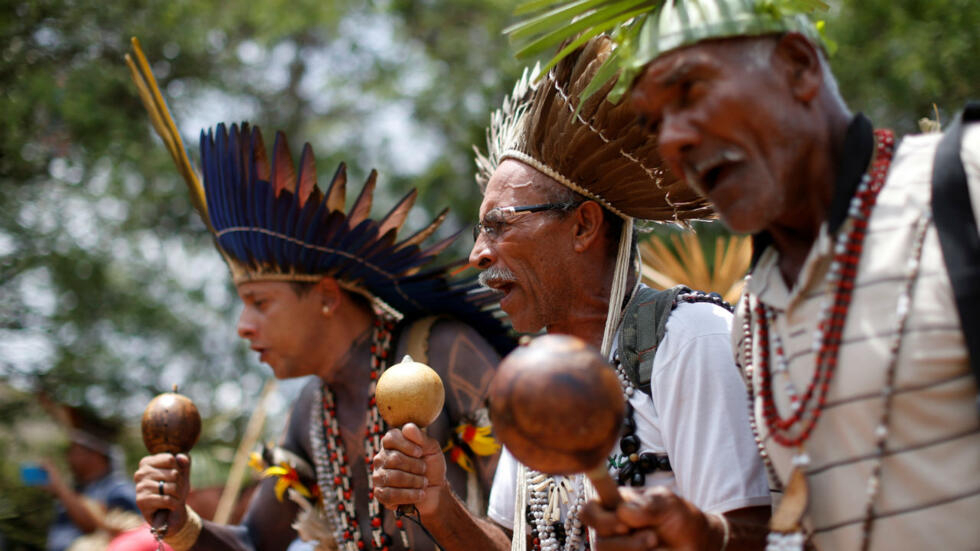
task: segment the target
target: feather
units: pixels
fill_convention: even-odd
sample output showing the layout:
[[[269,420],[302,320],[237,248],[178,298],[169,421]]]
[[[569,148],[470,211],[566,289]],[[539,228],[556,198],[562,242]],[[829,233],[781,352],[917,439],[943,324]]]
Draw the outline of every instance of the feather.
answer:
[[[336,171],[329,187],[326,193],[327,197],[326,201],[327,207],[330,211],[338,211],[343,212],[346,201],[346,183],[347,179],[346,170],[346,165],[342,162]]]
[[[316,166],[312,148],[309,143],[305,143],[300,160],[300,172],[297,178],[297,189],[298,205],[302,209],[317,183]]]
[[[381,221],[379,225],[379,235],[384,236],[390,231],[394,231],[393,237],[403,224],[417,197],[417,190],[413,189],[404,196]]]
[[[502,108],[492,115],[488,141],[488,155],[477,157],[481,183],[487,182],[503,158],[512,157],[544,172],[557,175],[556,179],[587,198],[595,200],[616,214],[651,220],[681,220],[703,216],[710,211],[705,201],[664,169],[655,143],[627,102],[614,104],[605,99],[612,86],[611,82],[589,98],[581,99],[581,92],[605,66],[605,62],[615,51],[610,37],[600,36],[590,40],[563,59],[533,86],[529,87],[521,80]],[[506,145],[500,145],[499,136],[508,136]],[[519,118],[512,117],[515,112],[520,112]],[[675,196],[668,199],[668,191]]]
[[[257,126],[253,128],[251,138],[251,150],[254,168],[255,179],[270,181],[271,169],[267,156],[264,143],[260,129]]]
[[[190,162],[178,130],[171,116],[139,42],[136,37],[131,37],[131,44],[137,61],[135,63],[128,53],[124,57],[142,102],[150,117],[152,125],[170,154],[189,191],[192,205],[199,214],[209,230],[213,231],[208,212],[204,189]]]
[[[348,217],[352,226],[356,226],[369,217],[372,206],[373,195],[375,190],[377,178],[377,170],[372,170],[362,189],[350,210]]]
[[[216,247],[228,265],[236,283],[264,279],[309,281],[314,278],[335,276],[348,288],[372,297],[377,308],[395,317],[445,314],[466,320],[473,328],[485,336],[502,355],[515,345],[493,310],[492,295],[480,290],[474,279],[452,281],[450,270],[455,264],[434,267],[422,273],[419,268],[433,260],[432,255],[449,245],[442,241],[423,253],[418,247],[447,216],[444,210],[429,226],[396,246],[396,236],[415,199],[415,192],[410,193],[379,223],[369,218],[377,175],[373,171],[347,217],[344,211],[346,192],[346,166],[340,164],[325,194],[317,186],[313,148],[305,144],[297,175],[284,134],[277,133],[270,164],[260,129],[247,123],[204,130],[199,134],[203,184],[192,169],[178,132],[136,39],[132,39],[136,58],[125,56],[139,96],[153,125],[187,184],[192,203],[215,238]]]
[[[277,132],[274,147],[272,166],[272,171],[270,177],[270,183],[273,185],[277,198],[284,189],[291,191],[295,191],[296,179],[296,175],[293,160],[290,154],[286,137],[282,132]]]
[[[429,225],[399,243],[396,247],[396,249],[414,245],[419,245],[438,229],[438,228],[444,221],[448,215],[449,209],[445,207]]]

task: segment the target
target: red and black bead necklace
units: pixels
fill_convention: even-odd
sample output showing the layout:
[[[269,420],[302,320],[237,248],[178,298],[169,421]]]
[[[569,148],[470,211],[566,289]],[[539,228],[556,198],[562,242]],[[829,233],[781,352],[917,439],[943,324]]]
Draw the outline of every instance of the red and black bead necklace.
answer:
[[[784,418],[776,408],[772,392],[772,374],[769,361],[770,347],[769,322],[774,317],[769,307],[758,301],[753,313],[758,327],[758,341],[757,356],[752,363],[759,371],[763,416],[769,433],[776,442],[785,447],[798,447],[808,440],[823,411],[836,366],[845,323],[852,297],[858,267],[872,209],[885,182],[894,147],[894,137],[892,131],[880,129],[875,131],[875,153],[870,170],[864,177],[856,192],[849,211],[851,226],[849,230],[838,235],[832,262],[827,274],[827,284],[832,290],[829,300],[824,305],[818,325],[817,359],[814,373],[804,392],[797,393],[789,415]]]
[[[333,520],[335,536],[339,548],[345,551],[361,550],[371,548],[383,551],[390,551],[392,544],[392,537],[383,531],[383,509],[374,496],[373,483],[369,475],[368,504],[371,527],[371,547],[368,546],[356,518],[356,507],[352,488],[349,461],[341,435],[332,391],[324,384],[319,393],[321,407],[315,416],[318,421],[311,431],[318,481],[324,500],[324,509]],[[381,450],[381,439],[386,429],[376,404],[375,391],[377,380],[386,365],[394,322],[388,317],[380,315],[375,319],[372,334],[370,384],[364,446],[366,467],[370,472],[372,459]],[[408,537],[402,519],[395,520],[404,548],[410,550]]]

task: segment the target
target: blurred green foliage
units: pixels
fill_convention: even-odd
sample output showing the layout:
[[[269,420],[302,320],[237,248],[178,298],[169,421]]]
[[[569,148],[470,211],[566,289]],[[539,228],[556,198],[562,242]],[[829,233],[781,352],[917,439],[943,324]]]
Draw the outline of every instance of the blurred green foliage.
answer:
[[[18,431],[39,414],[28,393],[42,388],[64,404],[87,404],[133,421],[126,442],[131,467],[141,450],[136,430],[139,413],[151,396],[176,382],[197,402],[208,422],[195,459],[199,483],[218,483],[244,427],[244,416],[268,373],[234,337],[235,293],[168,157],[151,130],[122,60],[133,34],[141,39],[194,160],[199,127],[247,119],[270,132],[280,128],[292,138],[294,155],[305,140],[316,150],[322,182],[344,160],[354,183],[364,180],[372,166],[382,173],[377,212],[383,211],[411,186],[421,189],[420,203],[429,213],[450,205],[454,214],[443,234],[473,220],[481,197],[473,179],[472,144],[482,145],[489,116],[521,70],[501,31],[511,20],[512,1],[497,0],[395,0],[368,2],[263,1],[259,2],[41,0],[0,2],[0,200],[0,388],[17,389],[14,401],[0,405],[0,446],[21,449],[0,461],[0,529],[6,538],[0,549],[38,549],[48,504],[42,494],[17,489],[15,460],[57,450],[57,435],[48,443],[25,446]],[[870,0],[834,3],[827,31],[840,47],[831,61],[851,106],[872,116],[876,123],[906,132],[937,103],[946,121],[968,96],[978,96],[980,4],[974,0]],[[463,237],[454,252],[465,253],[469,244]]]

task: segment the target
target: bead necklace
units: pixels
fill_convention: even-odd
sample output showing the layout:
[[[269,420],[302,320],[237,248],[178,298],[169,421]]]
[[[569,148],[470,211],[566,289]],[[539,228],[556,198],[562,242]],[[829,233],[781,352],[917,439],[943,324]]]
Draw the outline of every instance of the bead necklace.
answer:
[[[927,209],[919,219],[914,239],[912,253],[907,264],[906,284],[896,306],[897,329],[892,338],[889,347],[890,360],[886,370],[885,382],[881,390],[883,404],[881,416],[875,430],[876,446],[876,456],[866,490],[867,498],[865,508],[865,516],[862,526],[862,551],[866,551],[870,548],[871,530],[874,518],[874,504],[880,485],[880,478],[891,416],[898,359],[901,344],[911,306],[912,292],[919,273],[923,243],[931,218],[931,212]]]
[[[815,371],[802,397],[790,381],[782,342],[777,333],[773,338],[776,361],[775,373],[782,376],[790,402],[791,416],[783,418],[776,409],[772,394],[773,375],[769,367],[769,326],[775,322],[775,312],[760,301],[752,308],[749,294],[744,299],[743,334],[743,351],[745,379],[749,397],[750,426],[771,480],[781,486],[755,421],[753,371],[759,369],[763,419],[773,440],[784,447],[797,447],[802,451],[793,459],[794,467],[780,510],[789,503],[790,514],[781,517],[779,509],[774,516],[767,546],[768,551],[802,549],[806,538],[799,523],[809,498],[804,474],[810,459],[802,450],[823,410],[836,363],[870,215],[886,179],[894,146],[894,136],[889,130],[875,130],[875,158],[869,173],[864,175],[851,201],[848,213],[852,229],[838,234],[834,249],[834,256],[825,279],[825,294],[813,347],[818,351]],[[862,548],[866,550],[870,544],[870,526],[873,519],[873,502],[878,490],[882,458],[884,454],[897,354],[906,320],[911,290],[918,273],[918,266],[925,229],[917,234],[915,251],[911,260],[906,288],[899,301],[899,331],[893,340],[891,361],[886,372],[886,384],[882,392],[886,404],[875,436],[879,454],[869,482]],[[758,357],[753,348],[752,325],[758,321]]]
[[[832,293],[826,293],[815,337],[817,353],[816,367],[804,393],[798,398],[788,417],[782,417],[775,406],[772,394],[772,380],[769,358],[770,348],[769,321],[774,315],[760,300],[753,312],[758,320],[759,358],[753,362],[760,372],[760,396],[763,402],[763,417],[770,435],[779,444],[786,447],[798,447],[807,441],[822,413],[836,365],[845,322],[848,312],[871,211],[884,184],[891,159],[894,139],[890,130],[875,130],[876,152],[871,169],[862,179],[850,204],[849,216],[852,226],[850,231],[838,233],[834,252],[834,256],[825,278],[825,288],[832,289]]]
[[[537,551],[578,550],[583,543],[586,551],[590,548],[579,514],[585,503],[585,477],[580,475],[560,479],[527,468],[526,475],[526,483],[528,491],[527,521],[531,528],[532,547]],[[561,521],[561,502],[569,506],[564,522]],[[569,496],[575,494],[574,499]]]
[[[614,355],[612,363],[627,400],[622,433],[620,440],[620,453],[609,458],[609,466],[616,471],[616,478],[619,485],[644,486],[646,482],[646,476],[656,471],[672,471],[667,453],[639,452],[641,447],[639,438],[636,434],[635,410],[628,401],[638,389],[622,364],[618,352]],[[732,312],[733,308],[717,293],[688,290],[677,295],[671,305],[673,311],[680,303],[696,303],[701,302],[713,304]]]
[[[345,551],[355,551],[369,548],[357,520],[354,493],[352,489],[350,465],[337,419],[333,393],[325,384],[317,389],[315,403],[321,406],[312,408],[311,437],[317,481],[321,491],[323,506],[339,547]],[[370,382],[364,445],[366,469],[370,470],[371,461],[381,448],[380,441],[386,427],[377,407],[375,397],[376,382],[386,363],[391,342],[391,334],[394,323],[390,318],[380,315],[375,319],[372,333]],[[383,509],[374,496],[373,482],[368,476],[368,511],[370,516],[372,548],[384,551],[389,551],[393,540],[383,529]],[[398,518],[396,522],[404,548],[409,550],[409,542],[402,520]]]
[[[753,357],[752,319],[750,302],[750,297],[747,293],[743,301],[742,346],[742,358],[746,358],[746,364],[738,367],[745,373],[743,378],[748,395],[748,416],[750,428],[757,448],[768,473],[770,482],[773,491],[782,493],[783,489],[782,485],[760,434],[756,420],[754,405],[755,397],[753,382],[754,365],[752,361]],[[746,275],[745,289],[747,288],[752,275]]]

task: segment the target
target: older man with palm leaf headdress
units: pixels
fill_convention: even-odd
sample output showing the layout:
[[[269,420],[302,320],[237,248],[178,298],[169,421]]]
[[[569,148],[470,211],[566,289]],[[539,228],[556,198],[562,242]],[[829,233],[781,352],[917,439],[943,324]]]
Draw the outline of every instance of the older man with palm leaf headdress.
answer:
[[[423,249],[422,245],[447,216],[445,211],[424,229],[402,240],[397,236],[417,196],[412,190],[381,219],[370,218],[377,173],[372,172],[350,209],[346,210],[346,168],[341,164],[324,192],[319,189],[312,148],[306,143],[296,168],[284,135],[277,132],[271,156],[267,153],[260,130],[245,123],[201,132],[200,144],[204,186],[198,182],[138,48],[142,70],[130,64],[155,124],[182,169],[197,206],[231,272],[243,305],[237,331],[278,378],[313,376],[291,409],[290,419],[278,447],[264,455],[267,479],[258,489],[241,526],[222,526],[202,521],[185,503],[189,487],[190,456],[161,454],[144,457],[136,474],[137,502],[149,521],[157,510],[170,511],[165,540],[177,551],[188,549],[282,551],[298,535],[316,541],[317,551],[432,549],[434,545],[415,525],[380,508],[369,480],[370,462],[386,429],[374,397],[375,383],[383,369],[407,354],[431,364],[446,382],[446,407],[429,429],[436,445],[424,453],[439,455],[457,432],[485,422],[484,397],[497,359],[512,346],[506,331],[489,310],[494,300],[471,281],[449,278],[453,265],[429,265],[455,236]],[[496,451],[492,446],[481,455],[472,453],[468,463],[472,476],[456,461],[443,469],[444,480],[456,493],[479,503],[481,486],[487,489]]]
[[[610,30],[620,48],[589,89],[610,85],[606,79],[621,70],[616,88],[648,122],[654,143],[669,167],[715,206],[723,221],[734,231],[753,234],[755,261],[738,309],[734,343],[737,360],[749,385],[758,442],[782,497],[771,521],[770,549],[976,549],[980,540],[980,505],[980,425],[977,414],[977,383],[980,378],[980,236],[980,124],[980,104],[970,104],[944,134],[905,137],[899,144],[891,130],[875,129],[865,116],[851,112],[839,94],[818,29],[804,12],[827,5],[820,0],[628,0],[624,2],[532,2],[527,7],[545,11],[513,30],[540,45]],[[642,548],[642,539],[666,532],[665,521],[699,517],[698,510],[669,510],[662,501],[640,499],[612,514],[593,507],[587,519],[602,535],[602,549]]]
[[[480,280],[501,293],[501,306],[519,331],[571,334],[604,351],[619,374],[630,408],[611,468],[620,485],[661,487],[665,496],[682,496],[713,514],[701,517],[703,525],[689,526],[691,542],[715,543],[707,526],[750,519],[761,527],[769,512],[769,487],[751,435],[744,390],[729,351],[731,316],[721,298],[680,287],[659,292],[638,284],[633,218],[676,222],[711,215],[704,203],[660,167],[659,159],[631,109],[604,101],[608,87],[580,106],[576,98],[610,52],[611,42],[603,37],[588,42],[535,83],[527,73],[501,111],[493,115],[487,156],[477,157],[484,194],[470,260],[483,271]],[[505,451],[495,477],[488,515],[499,527],[464,516],[452,496],[419,508],[423,521],[445,548],[582,550],[588,543],[577,514],[588,495],[584,477],[552,477],[525,468]],[[417,436],[392,431],[383,439],[385,450],[376,461],[375,480],[399,472],[399,482],[379,487],[384,504],[417,503],[396,487],[439,483],[432,475],[407,475],[426,471],[411,458],[411,449],[426,442]],[[501,537],[499,525],[513,531],[512,543]]]

